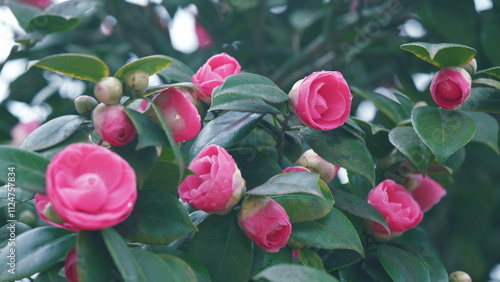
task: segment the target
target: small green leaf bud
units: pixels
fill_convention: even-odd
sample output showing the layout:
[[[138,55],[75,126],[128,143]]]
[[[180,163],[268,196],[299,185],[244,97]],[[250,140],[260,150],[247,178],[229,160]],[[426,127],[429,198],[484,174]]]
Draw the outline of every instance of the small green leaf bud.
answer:
[[[90,96],[84,95],[82,95],[77,97],[74,101],[75,107],[77,111],[80,115],[89,116],[93,110],[98,104],[98,101],[94,98]]]
[[[131,95],[138,98],[140,97],[145,93],[149,83],[149,73],[146,72],[142,70],[136,69],[137,70],[133,70],[126,73],[123,79],[126,88]]]
[[[43,214],[47,219],[48,220],[55,223],[62,223],[64,222],[60,217],[55,211],[52,207],[52,204],[49,202],[45,207],[43,211]]]

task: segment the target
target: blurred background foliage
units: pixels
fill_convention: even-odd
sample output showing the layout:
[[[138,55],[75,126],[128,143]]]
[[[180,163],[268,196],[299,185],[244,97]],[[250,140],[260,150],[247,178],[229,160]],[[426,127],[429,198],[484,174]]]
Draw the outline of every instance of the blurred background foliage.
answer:
[[[156,54],[167,55],[178,59],[195,71],[213,54],[225,52],[237,58],[245,71],[268,76],[288,93],[293,83],[316,70],[337,70],[342,72],[350,85],[391,95],[398,91],[411,98],[413,102],[422,101],[433,104],[428,88],[431,76],[437,69],[399,48],[400,44],[416,41],[436,43],[445,42],[465,44],[477,50],[478,70],[500,65],[500,1],[446,0],[388,0],[307,0],[185,0],[143,1],[142,5],[121,0],[96,1],[80,17],[80,23],[73,29],[44,36],[38,32],[26,33],[4,20],[0,22],[19,42],[9,55],[1,54],[1,77],[6,85],[4,93],[0,92],[0,143],[9,143],[10,129],[20,120],[26,122],[37,118],[40,122],[65,114],[76,114],[72,99],[81,94],[92,95],[93,84],[76,80],[36,68],[21,72],[19,77],[9,80],[15,64],[26,66],[28,61],[59,53],[82,53],[97,56],[107,63],[113,73],[126,62],[135,58]],[[463,160],[462,166],[452,174],[452,178],[441,180],[448,192],[440,204],[427,213],[422,224],[439,252],[448,271],[462,270],[468,272],[475,281],[493,280],[489,272],[500,263],[500,157],[491,149],[481,144],[471,143],[454,158]],[[180,26],[181,34],[194,36],[193,19],[209,35],[183,52],[178,51],[186,39],[175,39],[174,29],[177,12],[191,17],[191,22]],[[354,96],[352,114],[390,128],[394,126],[391,121],[376,112],[375,108],[358,96]],[[390,146],[389,141],[383,138],[380,146]],[[9,10],[6,6],[0,6],[2,13],[7,14]],[[7,39],[1,39],[4,46],[12,44]],[[32,206],[25,206],[27,210],[33,212]]]

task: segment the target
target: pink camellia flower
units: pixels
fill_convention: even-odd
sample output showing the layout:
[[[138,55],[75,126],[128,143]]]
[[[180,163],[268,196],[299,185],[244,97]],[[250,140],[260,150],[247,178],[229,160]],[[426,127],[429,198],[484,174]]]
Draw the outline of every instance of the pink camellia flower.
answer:
[[[238,203],[245,190],[245,182],[241,175],[241,173],[231,155],[223,148],[217,145],[210,145],[202,150],[197,157],[192,160],[188,168],[197,175],[189,175],[179,186],[178,190],[180,198],[195,208],[211,213],[226,214]]]
[[[21,0],[21,2],[23,2],[29,5],[35,6],[41,9],[43,9],[47,7],[53,3],[53,0]]]
[[[240,226],[249,238],[256,244],[267,252],[277,252],[287,244],[292,228],[289,218],[282,206],[275,201],[269,198],[257,197],[249,197],[243,201],[238,219]]]
[[[420,174],[412,174],[407,176],[407,180],[405,185],[407,190],[410,192],[414,199],[420,206],[423,212],[426,212],[430,209],[441,200],[442,197],[446,195],[446,191],[441,185],[431,178],[427,176],[423,176]]]
[[[292,167],[288,167],[284,169],[281,173],[299,172],[312,172],[309,169],[302,166],[294,166]]]
[[[185,95],[175,88],[168,88],[162,91],[153,99],[153,103],[159,107],[164,120],[169,126],[172,132],[175,142],[182,142],[194,138],[201,131],[201,118],[196,107],[195,107]],[[157,118],[152,108],[145,113],[154,120]]]
[[[135,172],[129,164],[117,154],[102,146],[85,143],[73,143],[55,155],[47,167],[46,178],[46,192],[54,210],[64,222],[82,230],[98,230],[113,226],[123,221],[131,213],[137,197],[136,180]]]
[[[334,165],[328,162],[315,153],[311,148],[302,154],[296,162],[296,165],[305,167],[311,171],[320,174],[320,178],[327,183],[331,182],[337,174],[340,167]]]
[[[42,124],[38,121],[34,121],[27,123],[23,123],[19,122],[13,127],[12,128],[10,132],[12,138],[11,145],[17,147],[21,145],[24,140],[27,136],[41,125]]]
[[[79,282],[78,278],[77,269],[78,269],[77,262],[77,252],[76,247],[73,247],[68,253],[66,257],[64,266],[65,278],[70,282]]]
[[[384,180],[368,193],[368,203],[377,209],[384,217],[392,234],[388,234],[385,228],[376,222],[368,221],[369,230],[371,234],[380,239],[388,239],[399,236],[404,232],[414,227],[420,223],[423,217],[423,213],[418,203],[413,198],[409,192],[407,191],[400,185],[391,180]]]
[[[101,103],[93,110],[92,117],[95,130],[98,135],[105,141],[114,146],[123,146],[130,142],[136,136],[136,130],[132,122],[125,112],[124,110],[124,106],[120,104],[107,106]]]
[[[225,53],[221,53],[213,56],[201,67],[198,70],[192,77],[192,83],[196,85],[202,92],[196,91],[196,95],[204,102],[210,105],[213,88],[222,85],[224,81],[228,76],[242,72],[241,71],[241,67],[236,59]]]
[[[434,76],[431,83],[430,89],[432,97],[439,106],[444,109],[453,109],[461,105],[469,96],[471,89],[471,76],[466,70],[460,67],[449,67],[439,70]]]
[[[330,130],[338,127],[344,124],[348,118],[350,113],[352,96],[347,83],[340,72],[334,71],[321,71],[313,73],[302,80],[296,82],[289,93],[292,110],[303,124],[319,130]]]
[[[55,212],[52,207],[48,196],[36,193],[35,197],[34,202],[37,214],[41,218],[50,225],[52,226],[64,228],[76,232],[80,230],[73,225],[63,222],[54,222],[55,219],[52,217],[56,217],[57,221],[61,220],[57,214],[50,216],[50,214]],[[50,220],[48,217],[51,217]],[[49,206],[50,203],[50,208]]]

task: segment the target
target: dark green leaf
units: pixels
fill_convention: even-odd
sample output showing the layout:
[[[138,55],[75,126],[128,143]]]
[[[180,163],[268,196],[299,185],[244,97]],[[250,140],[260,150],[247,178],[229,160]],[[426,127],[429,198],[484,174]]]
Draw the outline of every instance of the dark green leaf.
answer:
[[[496,66],[498,67],[494,67],[482,70],[476,72],[475,75],[480,75],[485,74],[495,76],[496,78],[500,78],[500,66]]]
[[[130,249],[131,253],[138,264],[141,272],[145,274],[146,281],[164,281],[166,280],[174,282],[196,281],[196,275],[189,265],[181,259],[171,255],[163,254],[157,255],[148,251],[137,249]]]
[[[69,18],[62,16],[50,14],[43,13],[36,16],[31,19],[28,24],[27,31],[30,32],[38,32],[46,34],[67,31],[72,29],[76,27],[81,21],[77,18]]]
[[[118,154],[123,158],[131,165],[134,170],[136,174],[137,182],[140,189],[152,170],[157,161],[158,157],[157,152],[155,147],[147,147],[143,149],[139,150],[135,150],[136,145],[134,141],[133,141],[121,147],[112,147],[111,149]]]
[[[465,111],[474,111],[494,113],[500,114],[500,90],[494,88],[486,87],[473,87],[470,94],[468,98],[458,109]]]
[[[248,191],[247,195],[260,195],[267,196],[277,201],[286,211],[292,223],[315,220],[328,214],[333,205],[334,201],[328,188],[324,182],[319,179],[319,175],[315,173],[300,172],[288,173],[277,175],[262,185]]]
[[[247,191],[255,187],[264,183],[272,177],[280,173],[282,170],[280,166],[275,159],[271,157],[264,153],[252,148],[247,149],[240,149],[236,151],[230,151],[238,166],[241,171],[242,175],[246,182]]]
[[[376,107],[386,115],[395,123],[397,124],[401,122],[410,118],[411,108],[411,101],[407,100],[409,99],[403,96],[398,97],[407,103],[401,103],[387,97],[383,95],[378,93],[365,90],[355,87],[351,87],[353,93],[373,102]]]
[[[325,160],[333,164],[355,172],[364,176],[374,185],[375,179],[375,172],[373,159],[364,142],[341,130],[321,131],[308,128],[300,130],[300,134],[313,150]]]
[[[78,280],[81,282],[106,281],[112,281],[113,279],[120,280],[120,275],[115,266],[112,257],[107,249],[101,234],[99,231],[81,231],[78,233],[77,246]]]
[[[138,142],[136,148],[138,150],[151,146],[164,146],[168,145],[168,141],[162,129],[156,124],[143,114],[131,109],[126,108],[125,112],[132,122],[137,131],[138,138]]]
[[[300,249],[300,259],[303,265],[307,266],[324,271],[325,271],[322,259],[321,258],[318,254],[311,250],[306,248],[302,248],[304,249]]]
[[[44,271],[61,259],[65,257],[68,251],[75,245],[76,233],[70,231],[62,228],[50,227],[39,227],[26,232],[16,237],[15,252],[15,275],[3,270],[0,274],[0,281],[8,281],[19,280],[22,278],[30,276],[36,273]],[[8,246],[0,251],[0,263],[5,270],[8,265],[11,246]]]
[[[16,205],[19,204],[29,201],[33,199],[35,195],[36,194],[32,192],[21,188],[21,187],[10,186],[10,190],[8,184],[5,185],[0,187],[0,208],[6,207],[10,203],[15,201]],[[13,201],[10,200],[14,197]]]
[[[34,62],[31,66],[34,66],[60,73],[79,79],[93,81],[98,81],[103,77],[109,76],[109,70],[107,66],[103,61],[96,57],[88,55],[66,53],[68,54],[59,54],[46,57]]]
[[[425,106],[416,108],[412,114],[412,123],[415,130],[418,135],[434,154],[437,160],[439,165],[443,165],[447,158],[470,141],[474,135],[476,127],[472,119],[464,113],[454,110],[446,110],[439,108]]]
[[[58,144],[66,139],[71,135],[85,122],[85,118],[77,115],[65,115],[53,119],[45,123],[33,131],[23,142],[20,147],[23,149],[34,151],[43,150]]]
[[[258,99],[247,99],[243,97],[231,97],[232,100],[226,101],[224,103],[214,104],[212,103],[210,110],[215,111],[215,110],[230,111],[236,111],[256,113],[265,114],[279,114],[280,112],[279,110],[263,101]]]
[[[29,104],[38,92],[42,89],[47,86],[47,80],[43,76],[44,69],[38,68],[30,68],[25,72],[14,80],[9,86],[10,89],[9,98],[17,101],[24,102]],[[2,112],[2,120],[4,119]],[[26,83],[27,80],[31,83]]]
[[[395,281],[410,281],[421,282],[430,281],[428,271],[422,260],[412,253],[390,245],[384,244],[378,246],[377,253],[384,268],[392,279]]]
[[[220,282],[235,281],[248,281],[252,263],[252,243],[238,225],[235,214],[230,214],[226,216],[220,216],[214,215],[210,216],[206,219],[198,226],[200,231],[196,233],[192,241],[189,249],[189,253],[201,261],[205,266],[209,272],[213,282],[222,281]]]
[[[14,15],[18,21],[21,27],[26,31],[28,31],[28,28],[30,20],[34,17],[42,12],[41,10],[31,5],[25,4],[19,1],[10,1],[9,0],[8,5]]]
[[[47,149],[41,150],[36,152],[47,159],[52,159],[56,154],[67,147],[68,145],[79,142],[90,143],[92,142],[91,137],[92,130],[94,129],[92,122],[84,122],[68,137],[63,141]]]
[[[50,269],[41,273],[36,277],[35,282],[66,282],[67,280],[59,274],[59,269],[51,268],[53,269]]]
[[[185,207],[173,196],[165,192],[157,191],[143,191],[139,192],[138,198],[131,214],[127,219],[115,227],[124,237],[135,241],[147,244],[168,244],[181,237],[191,231],[195,231],[196,228],[190,219]]]
[[[331,189],[331,193],[336,201],[334,206],[361,218],[376,222],[380,224],[385,227],[388,232],[389,230],[385,219],[380,213],[380,212],[371,205],[365,200],[359,197],[343,191],[339,189]]]
[[[192,80],[192,76],[194,75],[194,71],[189,68],[188,66],[181,62],[177,60],[173,60],[174,63],[159,71],[158,74],[177,82],[191,82]]]
[[[401,45],[401,48],[406,51],[411,52],[421,59],[434,65],[441,68],[452,66],[459,66],[464,65],[472,59],[476,55],[476,50],[470,47],[464,45],[447,43],[434,44],[422,42],[414,42]]]
[[[291,238],[308,246],[325,249],[344,249],[356,251],[362,256],[364,256],[364,250],[357,232],[347,217],[334,207],[333,207],[328,215],[318,220],[293,224]]]
[[[333,282],[338,281],[336,278],[330,275],[323,271],[310,267],[301,265],[293,264],[280,264],[265,269],[253,277],[253,280],[264,279],[271,282],[301,281],[329,282]]]
[[[319,255],[323,260],[326,271],[329,272],[336,270],[340,270],[361,260],[362,258],[359,253],[351,250],[343,250],[319,250]],[[323,253],[328,252],[327,255]]]
[[[152,55],[154,56],[149,56],[137,59],[125,65],[116,72],[114,76],[121,80],[129,71],[138,69],[147,72],[150,76],[158,72],[173,63],[173,59],[169,57],[161,55]]]
[[[173,162],[167,161],[158,160],[153,169],[144,183],[142,190],[154,190],[163,191],[169,193],[176,191],[179,185],[179,173],[178,164]],[[184,174],[184,178],[194,173],[188,171]]]
[[[13,168],[11,173],[14,173],[15,181],[11,183],[17,187],[21,187],[24,189],[38,193],[45,194],[45,174],[49,161],[35,153],[15,147],[0,145],[0,171],[5,172],[0,174],[0,182],[7,183],[9,176],[9,168]]]
[[[392,129],[389,133],[389,139],[392,144],[402,153],[412,161],[415,166],[419,168],[421,172],[425,173],[428,167],[434,160],[434,156],[431,151],[420,138],[412,127],[408,126],[402,127],[396,127]]]
[[[480,84],[493,87],[499,90],[500,90],[500,83],[499,81],[495,79],[485,78],[479,78],[472,80],[472,83],[475,84]]]
[[[31,230],[31,227],[25,223],[16,221],[17,222],[11,222],[6,224],[0,228],[0,241],[7,241],[11,238],[11,234],[15,234],[16,237],[25,232]]]
[[[474,136],[471,141],[480,143],[484,144],[488,146],[498,154],[500,154],[498,142],[499,126],[498,121],[494,117],[489,114],[480,112],[467,112],[466,114],[470,116],[473,120],[476,126],[476,131]]]
[[[247,136],[256,126],[261,119],[263,115],[254,113],[236,112],[228,112],[214,119],[204,126],[200,132],[191,148],[190,153],[191,159],[195,158],[202,149],[210,145],[215,144],[225,148],[229,148],[237,143]]]

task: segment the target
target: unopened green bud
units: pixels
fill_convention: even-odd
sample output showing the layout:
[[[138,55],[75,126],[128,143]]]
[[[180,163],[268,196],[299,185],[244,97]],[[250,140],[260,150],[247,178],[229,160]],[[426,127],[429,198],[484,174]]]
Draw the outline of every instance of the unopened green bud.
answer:
[[[477,70],[477,62],[475,58],[472,58],[468,63],[463,66],[464,69],[472,76]]]
[[[77,111],[80,115],[89,116],[93,110],[98,104],[98,101],[94,98],[90,96],[84,95],[82,95],[77,97],[74,101],[75,107]]]
[[[21,212],[19,216],[19,221],[31,226],[32,226],[35,224],[36,220],[36,216],[32,211],[28,210],[25,210]]]
[[[142,70],[136,69],[137,70],[128,71],[130,72],[126,73],[123,79],[125,85],[127,90],[130,94],[131,96],[136,97],[141,97],[145,93],[149,83],[149,73],[146,72]]]
[[[113,77],[104,77],[95,85],[94,90],[94,94],[98,101],[103,103],[107,105],[111,105],[118,104],[123,94],[123,90],[122,83],[117,78]]]
[[[470,276],[465,272],[461,271],[456,271],[452,273],[451,273],[449,277],[450,282],[471,282],[472,280]]]
[[[62,223],[64,222],[55,211],[53,208],[51,203],[49,202],[45,207],[43,211],[43,214],[47,219],[48,220],[55,223]]]

